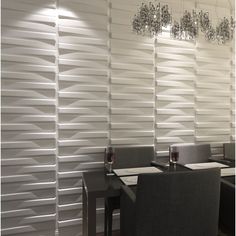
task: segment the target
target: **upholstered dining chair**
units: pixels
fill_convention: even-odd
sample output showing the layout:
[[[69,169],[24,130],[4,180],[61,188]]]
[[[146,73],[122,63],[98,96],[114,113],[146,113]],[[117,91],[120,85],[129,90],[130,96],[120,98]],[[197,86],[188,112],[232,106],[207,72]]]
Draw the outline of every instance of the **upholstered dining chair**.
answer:
[[[235,143],[223,143],[223,153],[224,159],[228,160],[235,161]]]
[[[154,147],[152,146],[139,146],[135,147],[115,147],[114,150],[115,156],[115,160],[113,165],[113,169],[129,168],[150,166],[154,158]],[[112,234],[112,221],[113,211],[120,208],[120,198],[118,197],[111,197],[106,199],[105,200],[105,209],[104,230],[104,235],[107,236],[111,236]]]
[[[120,212],[121,234],[123,236],[208,236],[216,236],[218,231],[219,200],[220,196],[220,170],[215,168],[213,169],[178,172],[166,172],[151,174],[139,174],[137,188],[135,193],[127,186],[122,187]]]
[[[176,144],[170,145],[171,148],[175,147],[175,149],[179,154],[179,158],[178,163],[181,164],[199,163],[204,162],[208,162],[211,157],[211,149],[210,144],[198,144],[188,143],[185,143],[181,144]]]
[[[221,180],[221,184],[220,201],[220,205],[219,222],[221,230],[225,232],[226,234],[231,236],[235,235],[235,176],[229,176],[222,179]]]

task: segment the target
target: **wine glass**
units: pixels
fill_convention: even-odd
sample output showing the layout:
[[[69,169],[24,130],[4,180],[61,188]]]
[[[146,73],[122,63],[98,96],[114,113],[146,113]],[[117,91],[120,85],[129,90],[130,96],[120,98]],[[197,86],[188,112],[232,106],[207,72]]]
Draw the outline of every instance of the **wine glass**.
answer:
[[[108,174],[106,175],[112,175],[113,168],[112,167],[113,164],[115,159],[115,155],[112,147],[108,147],[106,155],[107,159],[108,169]]]
[[[174,168],[176,168],[176,165],[179,159],[179,153],[177,149],[177,147],[170,147],[169,150],[170,159],[170,163],[174,164]]]

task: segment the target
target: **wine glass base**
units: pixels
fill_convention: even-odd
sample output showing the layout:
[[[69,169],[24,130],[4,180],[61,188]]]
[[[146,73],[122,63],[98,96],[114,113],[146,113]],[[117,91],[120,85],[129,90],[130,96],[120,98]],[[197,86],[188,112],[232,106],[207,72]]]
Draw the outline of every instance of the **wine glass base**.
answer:
[[[108,176],[112,176],[116,175],[112,172],[109,172],[105,174]]]

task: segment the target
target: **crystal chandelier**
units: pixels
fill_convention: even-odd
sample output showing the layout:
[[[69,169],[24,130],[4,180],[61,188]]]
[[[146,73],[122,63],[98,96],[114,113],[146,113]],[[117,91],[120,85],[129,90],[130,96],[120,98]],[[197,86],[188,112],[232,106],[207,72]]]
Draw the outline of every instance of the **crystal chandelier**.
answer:
[[[143,2],[141,6],[138,10],[137,14],[134,15],[132,22],[133,31],[140,35],[147,35],[151,37],[157,36],[162,33],[162,28],[165,27],[170,26],[170,31],[171,37],[177,39],[192,40],[196,40],[196,39],[200,32],[204,35],[206,40],[212,42],[216,41],[220,44],[225,44],[233,39],[235,26],[235,22],[232,15],[229,20],[226,16],[214,27],[209,17],[209,13],[201,10],[198,14],[194,9],[192,12],[185,10],[182,16],[179,21],[172,19],[172,17],[167,4],[161,6],[160,2],[154,5],[151,1],[147,4]]]

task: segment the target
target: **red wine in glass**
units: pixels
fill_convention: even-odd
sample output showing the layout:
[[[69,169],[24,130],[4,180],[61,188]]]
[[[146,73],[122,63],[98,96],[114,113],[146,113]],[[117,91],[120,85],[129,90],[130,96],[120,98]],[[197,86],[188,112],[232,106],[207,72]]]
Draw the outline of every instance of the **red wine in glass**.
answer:
[[[171,162],[175,164],[178,162],[179,158],[179,153],[176,151],[171,151]]]
[[[112,147],[108,147],[107,158],[107,162],[109,163],[113,163],[114,159],[114,153]]]

